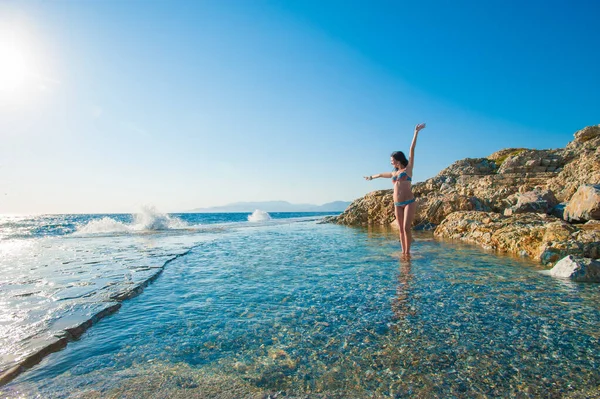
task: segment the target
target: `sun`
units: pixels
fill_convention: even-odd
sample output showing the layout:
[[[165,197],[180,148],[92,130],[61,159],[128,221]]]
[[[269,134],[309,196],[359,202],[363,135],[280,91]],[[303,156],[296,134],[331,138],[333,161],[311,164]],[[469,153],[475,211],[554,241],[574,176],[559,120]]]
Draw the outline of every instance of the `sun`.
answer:
[[[17,91],[24,86],[32,74],[31,63],[28,61],[25,49],[19,47],[17,43],[13,40],[7,40],[5,41],[0,41],[0,91],[9,93]]]
[[[6,100],[15,101],[23,97],[28,97],[32,89],[38,85],[39,76],[37,72],[36,54],[35,54],[31,35],[24,27],[17,24],[5,24],[0,31],[0,94],[2,99]]]

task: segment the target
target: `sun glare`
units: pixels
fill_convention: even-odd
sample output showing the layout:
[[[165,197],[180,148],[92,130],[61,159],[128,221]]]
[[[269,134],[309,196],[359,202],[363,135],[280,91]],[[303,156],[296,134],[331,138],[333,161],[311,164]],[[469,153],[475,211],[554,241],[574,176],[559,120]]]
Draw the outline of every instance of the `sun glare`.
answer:
[[[0,31],[0,103],[5,104],[23,104],[32,102],[32,96],[41,90],[45,80],[41,77],[41,72],[38,68],[40,59],[38,52],[38,46],[34,46],[35,42],[30,30],[24,24],[11,23],[13,24],[5,24]]]
[[[27,60],[23,50],[13,41],[7,40],[9,41],[0,41],[0,91],[5,92],[12,92],[16,91],[24,85],[32,73],[30,65]]]

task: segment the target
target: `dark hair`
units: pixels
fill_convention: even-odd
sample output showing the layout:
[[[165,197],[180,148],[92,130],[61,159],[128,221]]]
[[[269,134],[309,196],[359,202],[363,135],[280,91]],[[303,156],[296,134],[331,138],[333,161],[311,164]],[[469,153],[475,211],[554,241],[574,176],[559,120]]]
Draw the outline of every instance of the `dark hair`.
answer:
[[[405,167],[408,165],[408,161],[405,155],[402,151],[396,151],[391,154],[391,157],[398,161]]]

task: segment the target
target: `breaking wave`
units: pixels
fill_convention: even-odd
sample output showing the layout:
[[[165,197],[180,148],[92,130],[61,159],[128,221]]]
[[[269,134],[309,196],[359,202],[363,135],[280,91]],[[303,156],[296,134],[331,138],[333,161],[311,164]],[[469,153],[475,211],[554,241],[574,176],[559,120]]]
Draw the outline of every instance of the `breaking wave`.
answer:
[[[260,210],[256,209],[252,214],[248,216],[248,221],[251,222],[258,222],[271,220],[271,216],[267,212]]]
[[[182,220],[157,211],[154,207],[143,207],[141,212],[133,215],[133,220],[131,224],[116,220],[110,217],[104,217],[100,219],[91,221],[83,225],[77,227],[77,230],[72,234],[77,235],[91,235],[117,233],[130,233],[156,231],[187,229],[192,226]]]

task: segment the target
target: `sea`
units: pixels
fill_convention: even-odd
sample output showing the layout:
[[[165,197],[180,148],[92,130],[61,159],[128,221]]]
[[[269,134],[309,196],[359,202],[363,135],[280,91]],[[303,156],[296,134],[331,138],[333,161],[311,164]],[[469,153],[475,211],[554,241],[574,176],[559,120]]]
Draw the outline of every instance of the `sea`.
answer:
[[[402,256],[397,233],[392,227],[348,227],[322,222],[330,213],[276,213],[164,214],[148,207],[137,214],[0,216],[0,357],[0,398],[381,398],[600,397],[600,286],[552,278],[538,262],[488,251],[464,243],[436,240],[431,232],[415,232],[411,257]]]

